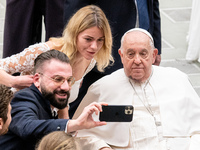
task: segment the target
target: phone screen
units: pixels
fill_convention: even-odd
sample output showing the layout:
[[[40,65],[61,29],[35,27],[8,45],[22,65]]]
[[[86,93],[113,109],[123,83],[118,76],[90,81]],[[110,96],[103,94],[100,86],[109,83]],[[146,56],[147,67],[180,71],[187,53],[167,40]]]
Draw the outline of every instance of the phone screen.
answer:
[[[102,106],[103,111],[101,113],[100,111],[99,119],[100,121],[113,122],[131,122],[133,117],[133,113],[134,109],[132,105],[109,105],[107,106]]]

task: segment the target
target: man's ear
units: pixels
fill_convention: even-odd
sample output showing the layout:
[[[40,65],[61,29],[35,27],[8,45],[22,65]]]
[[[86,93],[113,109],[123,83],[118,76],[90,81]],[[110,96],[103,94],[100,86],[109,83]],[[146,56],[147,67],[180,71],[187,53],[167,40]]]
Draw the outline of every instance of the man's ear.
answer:
[[[156,59],[156,57],[158,53],[158,49],[155,48],[153,51],[153,61],[152,63],[153,65]]]
[[[40,74],[39,73],[35,73],[34,77],[33,78],[34,85],[38,88],[40,87]]]
[[[0,130],[2,130],[4,123],[2,118],[0,118]]]

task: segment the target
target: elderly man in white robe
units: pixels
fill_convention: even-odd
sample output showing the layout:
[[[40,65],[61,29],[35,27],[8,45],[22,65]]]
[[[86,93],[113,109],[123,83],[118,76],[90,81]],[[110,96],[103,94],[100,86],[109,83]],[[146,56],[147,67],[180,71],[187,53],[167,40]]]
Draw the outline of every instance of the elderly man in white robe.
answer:
[[[93,84],[89,89],[86,95],[79,106],[74,116],[75,119],[82,112],[83,108],[93,101],[100,102],[105,102],[111,105],[133,105],[134,109],[133,119],[132,122],[126,123],[121,123],[117,122],[111,123],[108,122],[106,126],[99,127],[92,129],[80,131],[77,136],[84,138],[89,136],[94,139],[87,142],[89,143],[82,149],[90,149],[95,150],[107,148],[107,149],[111,148],[117,150],[200,150],[200,99],[193,88],[186,74],[174,68],[168,67],[153,66],[158,51],[154,46],[154,42],[152,37],[146,30],[135,28],[126,32],[122,38],[119,52],[124,68],[116,71],[110,75],[104,77]]]

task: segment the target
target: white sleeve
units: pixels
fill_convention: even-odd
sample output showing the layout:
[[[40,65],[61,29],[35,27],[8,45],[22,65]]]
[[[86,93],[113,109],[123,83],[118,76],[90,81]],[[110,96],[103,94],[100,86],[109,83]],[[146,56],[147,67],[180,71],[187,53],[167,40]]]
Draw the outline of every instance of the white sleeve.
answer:
[[[11,74],[18,72],[26,72],[24,73],[29,74],[33,73],[33,71],[34,61],[37,56],[43,52],[48,51],[50,49],[48,45],[45,43],[38,43],[40,44],[36,44],[32,45],[25,49],[21,52],[17,54],[13,55],[9,57],[4,58],[0,60],[0,69],[2,69],[8,73]]]
[[[92,136],[89,136],[85,137],[76,137],[76,139],[78,143],[78,145],[80,145],[82,150],[98,150],[104,147],[109,147],[109,148],[111,147],[107,144],[106,143],[105,141],[101,140],[96,137]]]

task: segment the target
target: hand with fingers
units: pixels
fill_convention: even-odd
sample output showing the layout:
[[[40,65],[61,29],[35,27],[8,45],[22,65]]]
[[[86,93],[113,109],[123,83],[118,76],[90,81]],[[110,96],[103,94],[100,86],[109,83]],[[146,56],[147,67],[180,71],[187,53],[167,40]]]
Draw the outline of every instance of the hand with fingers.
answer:
[[[70,120],[68,124],[68,130],[66,131],[71,132],[83,129],[87,129],[92,128],[98,126],[106,125],[106,122],[102,121],[103,122],[99,121],[94,121],[92,117],[92,115],[94,112],[97,116],[98,114],[98,113],[102,111],[102,105],[109,105],[106,103],[98,103],[94,102],[92,103],[86,107],[84,109],[81,115],[75,120]]]
[[[30,87],[33,83],[33,75],[24,75],[22,76],[13,76],[14,79],[12,80],[15,82],[12,82],[12,86],[10,86],[18,89],[22,89],[28,87]]]

